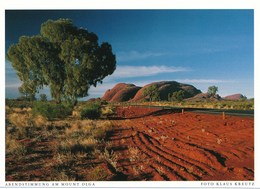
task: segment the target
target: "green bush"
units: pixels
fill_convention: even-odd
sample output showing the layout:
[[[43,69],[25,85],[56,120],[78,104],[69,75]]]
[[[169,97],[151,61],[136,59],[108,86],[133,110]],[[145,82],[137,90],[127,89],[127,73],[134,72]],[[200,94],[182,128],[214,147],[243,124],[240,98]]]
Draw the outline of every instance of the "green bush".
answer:
[[[47,101],[47,95],[45,94],[40,94],[40,101],[45,102]]]
[[[31,101],[22,100],[18,99],[6,99],[5,102],[6,102],[6,106],[10,107],[11,108],[31,108],[33,106],[33,102]]]
[[[55,104],[48,102],[35,102],[33,107],[32,110],[33,115],[41,115],[49,119],[50,120],[57,118],[63,118],[71,114],[72,110],[71,107],[68,107],[62,104]]]
[[[182,90],[178,90],[180,91],[173,92],[171,96],[169,93],[168,98],[168,100],[171,101],[176,101],[180,102],[183,101],[185,94],[186,93]]]
[[[92,102],[87,104],[86,104],[82,110],[81,109],[80,115],[81,119],[96,119],[100,118],[101,114],[101,103],[97,102]]]

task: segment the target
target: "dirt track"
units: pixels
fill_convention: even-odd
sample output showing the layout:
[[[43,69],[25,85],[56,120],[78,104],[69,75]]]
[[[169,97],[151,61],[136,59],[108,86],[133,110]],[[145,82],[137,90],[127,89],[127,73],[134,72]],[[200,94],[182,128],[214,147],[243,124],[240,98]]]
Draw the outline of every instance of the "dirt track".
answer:
[[[128,180],[254,180],[254,118],[242,118],[228,115],[224,121],[221,115],[210,115],[184,112],[184,114],[155,109],[132,107],[117,107],[117,117],[113,122],[117,129],[110,138],[113,144],[115,153],[120,154],[118,165],[124,175],[127,175]]]

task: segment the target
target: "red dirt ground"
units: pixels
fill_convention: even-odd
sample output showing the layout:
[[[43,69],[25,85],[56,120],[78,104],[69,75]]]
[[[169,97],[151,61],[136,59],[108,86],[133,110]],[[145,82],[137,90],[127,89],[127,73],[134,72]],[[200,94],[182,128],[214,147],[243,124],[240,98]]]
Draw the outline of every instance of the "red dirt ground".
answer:
[[[113,124],[117,126],[114,133],[110,138],[113,144],[115,153],[121,153],[118,165],[123,174],[128,176],[128,180],[194,180],[213,180],[254,180],[254,119],[250,118],[231,116],[226,116],[224,121],[221,115],[215,115],[192,113],[191,112],[177,113],[167,111],[153,108],[129,107],[117,107],[117,118],[113,119]]]
[[[216,180],[237,181],[245,181],[254,180],[254,119],[250,118],[231,116],[226,116],[225,120],[222,119],[222,115],[216,115],[202,114],[187,112],[181,113],[155,108],[127,107],[117,107],[116,112],[116,116],[110,119],[114,126],[114,132],[105,140],[110,148],[117,157],[116,162],[116,170],[107,163],[102,162],[96,158],[83,157],[73,163],[72,167],[67,168],[76,180],[87,180],[88,171],[92,169],[94,165],[98,165],[102,167],[104,172],[111,173],[111,177],[106,180],[147,180],[156,181],[165,180],[212,181]],[[19,141],[30,149],[26,156],[18,156],[6,155],[6,181],[26,181],[24,180],[36,181],[53,180],[53,173],[49,168],[53,160],[56,135],[60,132],[65,132],[59,130],[57,125],[56,133],[52,136],[43,135],[37,131],[33,132],[35,136],[41,136],[42,140],[27,139]],[[54,172],[58,175],[60,172]]]

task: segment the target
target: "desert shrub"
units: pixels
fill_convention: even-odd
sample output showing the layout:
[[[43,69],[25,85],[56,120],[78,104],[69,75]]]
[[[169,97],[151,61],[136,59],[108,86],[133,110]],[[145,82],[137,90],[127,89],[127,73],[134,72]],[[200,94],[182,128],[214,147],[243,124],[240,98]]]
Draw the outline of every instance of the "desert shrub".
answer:
[[[59,153],[68,154],[66,153],[71,153],[75,154],[81,152],[91,152],[97,147],[98,141],[92,138],[86,138],[84,139],[70,139],[63,141],[58,145],[57,149]]]
[[[173,92],[172,95],[169,95],[168,98],[169,101],[176,101],[180,102],[183,101],[185,94],[186,93],[182,90],[178,90],[180,91]]]
[[[63,140],[65,141],[61,141],[56,147],[58,149],[56,149],[58,153],[65,154],[69,153],[70,151],[71,153],[71,150],[73,146],[73,145],[77,144],[76,140]]]
[[[104,161],[108,163],[110,165],[116,170],[114,171],[118,171],[117,163],[119,158],[113,151],[110,152],[105,148],[104,152],[99,155],[99,159]]]
[[[102,117],[107,118],[110,116],[113,116],[116,112],[116,107],[112,105],[106,105],[101,108],[101,113]]]
[[[109,121],[104,121],[97,123],[95,129],[92,130],[92,136],[97,139],[103,139],[107,137],[113,129],[113,126],[111,122]]]
[[[47,126],[46,125],[48,124],[48,120],[44,117],[41,115],[37,115],[31,120],[33,121],[33,125],[37,127]]]
[[[110,105],[106,105],[108,106],[104,106],[101,110],[101,112],[102,116],[107,117],[115,114],[115,107]]]
[[[98,139],[102,139],[106,137],[106,130],[103,128],[97,128],[95,129],[94,129],[92,133],[93,137]]]
[[[100,118],[101,114],[101,103],[99,102],[92,102],[87,104],[82,108],[81,112],[80,110],[80,115],[81,119],[96,119]]]
[[[97,146],[99,142],[98,140],[91,138],[87,138],[85,139],[81,139],[83,140],[79,141],[78,146],[80,150],[81,148],[81,151],[88,152],[90,152],[94,150]]]
[[[61,153],[56,153],[53,157],[54,168],[61,171],[62,170],[72,167],[75,164],[76,160],[75,155],[69,152],[65,154]]]
[[[88,108],[84,108],[81,112],[80,115],[81,113],[81,119],[87,118],[92,119],[96,119],[100,117],[100,113],[99,109],[87,107]]]
[[[136,147],[129,147],[128,151],[129,153],[129,160],[132,162],[134,162],[140,159],[140,154],[141,156],[139,149]]]
[[[151,85],[151,86],[144,88],[143,93],[143,98],[144,96],[146,100],[147,98],[150,102],[155,101],[159,101],[160,99],[160,95],[158,87],[155,85]]]
[[[18,128],[16,133],[14,133],[14,137],[19,140],[22,139],[33,137],[32,133],[31,132],[31,127],[16,127]]]
[[[25,146],[18,141],[8,136],[6,138],[6,153],[9,154],[20,156],[22,156],[26,154],[27,152],[27,150]]]
[[[27,113],[28,112],[23,113],[19,112],[21,113],[11,113],[7,115],[7,120],[12,124],[18,127],[23,127],[30,126],[32,123],[32,119],[31,114]]]
[[[45,102],[47,101],[47,95],[45,94],[40,94],[40,101]]]
[[[9,106],[11,108],[28,108],[33,106],[33,102],[31,101],[22,100],[16,99],[7,99],[5,100],[6,106]]]
[[[89,181],[105,181],[109,175],[108,174],[101,166],[98,166],[94,168],[89,171],[88,172],[86,176],[86,180]]]
[[[33,107],[32,112],[34,116],[39,115],[41,115],[45,117],[50,120],[57,118],[63,118],[71,114],[72,110],[71,107],[68,107],[64,105],[60,104],[55,104],[48,102],[35,102]]]
[[[92,120],[78,120],[74,122],[72,122],[70,127],[66,128],[65,131],[66,138],[73,138],[78,139],[83,138],[87,138],[92,135],[92,130],[93,130],[95,126]]]
[[[72,174],[68,173],[68,171],[67,171],[61,170],[63,171],[58,171],[56,175],[54,176],[53,180],[56,181],[76,181],[76,177]]]

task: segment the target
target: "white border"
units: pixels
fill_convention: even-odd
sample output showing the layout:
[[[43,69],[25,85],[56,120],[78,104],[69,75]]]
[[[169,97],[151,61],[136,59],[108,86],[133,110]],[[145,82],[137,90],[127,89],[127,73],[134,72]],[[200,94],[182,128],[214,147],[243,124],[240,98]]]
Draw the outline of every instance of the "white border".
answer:
[[[257,54],[257,50],[259,50],[259,37],[260,31],[259,27],[260,19],[260,10],[258,5],[257,7],[257,1],[259,5],[259,0],[163,0],[159,1],[133,0],[84,0],[75,0],[71,1],[61,0],[46,0],[42,1],[28,0],[1,0],[0,5],[1,12],[0,25],[1,31],[0,40],[1,42],[0,47],[1,51],[0,54],[1,58],[0,71],[0,86],[4,86],[5,80],[4,61],[5,63],[5,10],[12,9],[37,9],[35,10],[44,9],[52,10],[61,9],[136,9],[254,9],[255,26],[255,58],[254,62],[255,68],[255,86],[259,82],[259,54]],[[227,182],[202,182],[198,181],[194,182],[190,181],[180,182],[171,181],[163,182],[156,181],[150,182],[117,182],[105,181],[103,182],[94,182],[95,186],[94,188],[107,187],[151,187],[155,188],[162,187],[179,187],[213,188],[215,187],[224,189],[223,184]],[[259,90],[255,87],[255,94],[254,93],[255,101],[255,179],[253,187],[245,187],[243,186],[237,187],[233,184],[227,188],[256,188],[260,187],[259,159],[260,149],[259,151],[260,137],[257,137],[260,131],[259,124],[258,112],[259,103],[258,98],[260,94]],[[4,101],[5,97],[5,89],[3,88],[0,93],[0,100],[1,112],[0,110],[1,122],[0,139],[2,140],[0,143],[0,188],[5,186],[5,159],[4,155],[5,153],[4,142],[2,142],[5,137],[4,127],[5,123]],[[81,185],[81,187],[88,188],[93,188],[91,187]],[[216,183],[222,183],[222,186],[217,186]],[[204,183],[209,183],[209,185],[202,185]],[[54,183],[56,182],[47,182],[50,184]],[[228,182],[229,183],[236,183],[234,182]],[[38,182],[41,183],[47,183],[45,182]]]
[[[97,0],[93,1],[89,0],[81,1],[83,0],[73,0],[73,2],[69,2],[62,0],[47,0],[43,1],[25,0],[24,1],[20,0],[2,0],[1,3],[1,8],[6,9],[47,9],[51,10],[62,9],[252,9],[256,8],[257,4],[257,0],[199,0],[193,1],[195,0],[160,0],[162,1],[144,0],[141,1],[137,0]]]

